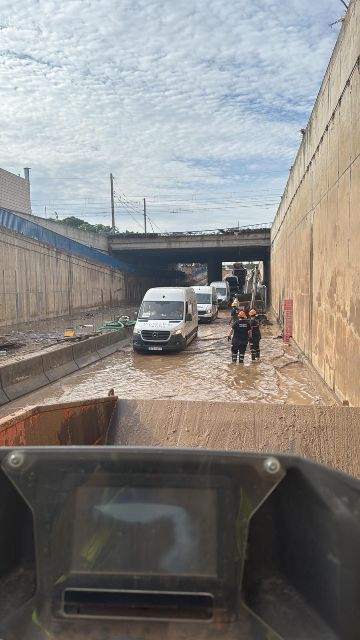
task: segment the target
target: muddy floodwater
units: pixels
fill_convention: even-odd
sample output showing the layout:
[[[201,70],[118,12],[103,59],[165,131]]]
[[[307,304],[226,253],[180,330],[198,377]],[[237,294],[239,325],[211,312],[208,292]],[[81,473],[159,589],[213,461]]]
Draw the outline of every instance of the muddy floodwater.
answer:
[[[198,338],[184,351],[176,354],[137,354],[132,351],[131,345],[122,347],[121,351],[37,391],[1,407],[0,415],[7,415],[17,408],[34,404],[60,402],[106,395],[111,388],[120,397],[143,399],[148,398],[155,399],[210,400],[306,405],[331,403],[323,390],[318,387],[314,378],[292,348],[284,345],[276,322],[262,327],[261,357],[259,361],[252,362],[248,348],[244,365],[232,364],[227,336],[229,328],[229,312],[223,311],[212,325],[200,325]]]

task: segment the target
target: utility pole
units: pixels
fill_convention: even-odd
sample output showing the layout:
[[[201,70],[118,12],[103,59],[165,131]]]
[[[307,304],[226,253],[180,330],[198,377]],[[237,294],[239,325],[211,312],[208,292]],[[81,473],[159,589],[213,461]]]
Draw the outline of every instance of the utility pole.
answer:
[[[113,179],[113,175],[114,174],[110,173],[110,179],[111,199],[111,204],[112,228],[112,232],[115,233],[115,217],[114,198],[114,194]]]
[[[147,223],[146,206],[146,200],[144,197],[143,202],[144,220],[144,228],[145,236],[147,233]]]

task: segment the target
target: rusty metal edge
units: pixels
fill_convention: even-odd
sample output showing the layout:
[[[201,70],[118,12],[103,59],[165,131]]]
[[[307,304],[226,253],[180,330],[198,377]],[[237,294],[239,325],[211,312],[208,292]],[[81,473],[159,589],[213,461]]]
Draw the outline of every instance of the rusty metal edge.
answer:
[[[78,400],[70,402],[57,403],[46,405],[31,405],[17,410],[7,416],[0,418],[0,431],[3,431],[17,423],[40,413],[51,412],[55,410],[70,409],[75,409],[81,407],[92,406],[100,404],[116,404],[119,396],[107,396],[103,397],[98,397],[90,399]]]

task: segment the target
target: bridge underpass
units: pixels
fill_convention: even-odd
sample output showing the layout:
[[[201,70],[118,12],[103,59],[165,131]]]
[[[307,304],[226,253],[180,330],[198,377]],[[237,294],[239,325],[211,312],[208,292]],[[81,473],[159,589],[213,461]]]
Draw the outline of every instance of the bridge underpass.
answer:
[[[117,234],[109,237],[109,251],[117,258],[132,265],[148,270],[160,266],[169,267],[179,263],[198,263],[207,265],[209,282],[222,279],[222,262],[233,262],[262,261],[264,265],[264,282],[268,287],[270,283],[270,229],[264,228],[247,228],[229,232],[212,233],[164,234],[144,234],[130,235]]]

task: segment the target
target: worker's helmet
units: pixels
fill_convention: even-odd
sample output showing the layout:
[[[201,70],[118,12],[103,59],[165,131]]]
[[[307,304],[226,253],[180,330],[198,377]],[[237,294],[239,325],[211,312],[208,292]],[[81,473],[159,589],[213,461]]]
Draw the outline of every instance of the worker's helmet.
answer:
[[[253,317],[257,315],[256,309],[252,308],[249,312],[249,314],[252,318]]]
[[[237,307],[237,303],[235,300],[233,301],[231,306],[234,308]]]
[[[241,310],[238,315],[239,318],[245,318],[247,317],[245,311]]]

